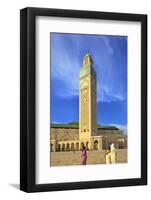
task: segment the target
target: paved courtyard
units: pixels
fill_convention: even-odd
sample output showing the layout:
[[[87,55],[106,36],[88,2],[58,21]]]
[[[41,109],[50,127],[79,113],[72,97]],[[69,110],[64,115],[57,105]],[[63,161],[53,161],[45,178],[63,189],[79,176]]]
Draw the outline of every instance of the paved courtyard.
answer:
[[[76,152],[71,151],[69,152],[51,152],[50,159],[50,166],[58,166],[75,165],[80,165],[80,151],[74,151]],[[88,151],[88,155],[87,164],[105,164],[105,151],[103,150],[101,151]],[[117,149],[117,163],[126,163],[127,161],[127,149]]]

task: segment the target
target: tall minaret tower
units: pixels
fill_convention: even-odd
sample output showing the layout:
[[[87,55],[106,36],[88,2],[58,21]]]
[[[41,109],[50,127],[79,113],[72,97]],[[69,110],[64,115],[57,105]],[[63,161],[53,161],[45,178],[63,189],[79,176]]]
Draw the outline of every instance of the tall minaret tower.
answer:
[[[95,135],[96,131],[97,131],[96,112],[96,74],[94,69],[93,68],[93,61],[89,52],[87,52],[84,57],[83,60],[83,65],[80,70],[79,98],[79,139],[82,141],[86,141],[90,142],[91,136]]]

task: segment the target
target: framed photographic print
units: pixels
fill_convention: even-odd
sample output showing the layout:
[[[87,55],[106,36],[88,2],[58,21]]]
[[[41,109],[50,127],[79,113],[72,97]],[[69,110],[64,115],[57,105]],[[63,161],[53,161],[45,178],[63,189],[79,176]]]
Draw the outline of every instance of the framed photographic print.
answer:
[[[20,15],[20,189],[27,192],[33,192],[63,190],[128,186],[147,184],[147,16],[142,14],[133,14],[70,10],[39,8],[26,8],[21,10]]]

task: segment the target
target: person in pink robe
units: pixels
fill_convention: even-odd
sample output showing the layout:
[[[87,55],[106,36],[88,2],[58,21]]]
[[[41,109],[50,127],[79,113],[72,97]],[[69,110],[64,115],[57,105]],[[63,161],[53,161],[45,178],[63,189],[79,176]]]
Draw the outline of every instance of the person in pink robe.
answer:
[[[82,165],[86,165],[87,159],[87,151],[85,146],[83,145],[85,144],[82,144],[81,157],[81,163]]]

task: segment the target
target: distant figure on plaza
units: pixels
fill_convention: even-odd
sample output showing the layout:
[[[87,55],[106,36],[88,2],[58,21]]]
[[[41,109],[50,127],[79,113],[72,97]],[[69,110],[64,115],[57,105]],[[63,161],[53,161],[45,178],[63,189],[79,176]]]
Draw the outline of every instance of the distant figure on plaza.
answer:
[[[108,142],[106,145],[105,158],[106,164],[111,164],[111,157],[110,144]]]
[[[106,164],[115,164],[116,162],[116,158],[117,160],[116,156],[117,158],[116,149],[114,145],[114,144],[113,142],[110,146],[110,149],[107,149],[105,156],[106,162]]]
[[[105,156],[106,164],[111,164],[111,153],[109,149],[107,150],[106,151]]]
[[[116,163],[117,157],[116,149],[113,142],[110,147],[111,151],[111,163],[114,164]]]
[[[82,165],[86,165],[87,157],[87,152],[86,148],[84,144],[82,144],[81,155],[81,163]]]

